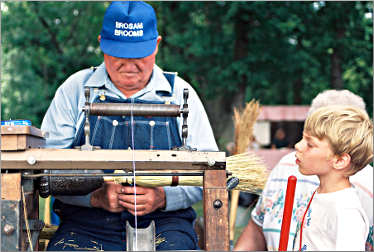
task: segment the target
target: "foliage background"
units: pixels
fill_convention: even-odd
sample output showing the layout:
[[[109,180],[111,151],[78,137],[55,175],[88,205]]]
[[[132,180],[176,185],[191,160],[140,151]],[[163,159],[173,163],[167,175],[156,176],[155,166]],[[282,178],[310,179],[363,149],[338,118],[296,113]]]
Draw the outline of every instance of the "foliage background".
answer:
[[[370,115],[372,115],[373,97],[373,29],[372,2],[176,2],[149,2],[157,10],[159,33],[163,36],[156,62],[165,70],[178,72],[180,76],[192,84],[198,92],[205,105],[218,141],[220,145],[232,139],[232,109],[254,98],[259,100],[262,105],[310,104],[313,97],[321,91],[330,88],[351,90],[364,98]],[[39,127],[56,89],[71,74],[81,69],[100,64],[103,58],[96,38],[101,29],[102,18],[109,2],[86,2],[73,1],[67,2],[17,2],[1,2],[1,95],[1,120],[21,118],[30,119],[35,126]]]

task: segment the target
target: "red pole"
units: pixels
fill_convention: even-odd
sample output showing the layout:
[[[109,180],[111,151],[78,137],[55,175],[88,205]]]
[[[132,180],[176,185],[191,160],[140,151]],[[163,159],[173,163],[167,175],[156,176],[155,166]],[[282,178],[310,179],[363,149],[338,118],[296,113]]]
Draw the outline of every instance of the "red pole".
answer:
[[[294,197],[295,194],[295,190],[297,179],[296,177],[292,175],[288,179],[286,195],[285,199],[285,203],[282,222],[280,236],[279,247],[279,251],[287,251],[288,242],[289,236],[290,226],[292,214]]]

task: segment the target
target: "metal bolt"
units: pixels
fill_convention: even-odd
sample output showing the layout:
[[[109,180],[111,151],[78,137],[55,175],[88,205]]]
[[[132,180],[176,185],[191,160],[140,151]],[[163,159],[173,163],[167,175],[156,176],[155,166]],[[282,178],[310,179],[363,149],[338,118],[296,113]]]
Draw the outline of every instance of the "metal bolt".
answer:
[[[14,231],[15,230],[14,226],[13,226],[9,224],[5,224],[3,230],[6,235],[11,235]]]
[[[208,159],[207,163],[209,164],[207,165],[211,167],[215,165],[215,160],[209,159]]]
[[[235,188],[239,183],[239,179],[236,177],[231,177],[227,180],[226,185],[227,190],[231,190]]]
[[[213,206],[216,210],[217,209],[221,208],[223,204],[221,200],[217,199],[213,202]]]
[[[36,164],[36,160],[35,157],[31,156],[30,155],[27,159],[27,161],[29,165],[33,165]]]

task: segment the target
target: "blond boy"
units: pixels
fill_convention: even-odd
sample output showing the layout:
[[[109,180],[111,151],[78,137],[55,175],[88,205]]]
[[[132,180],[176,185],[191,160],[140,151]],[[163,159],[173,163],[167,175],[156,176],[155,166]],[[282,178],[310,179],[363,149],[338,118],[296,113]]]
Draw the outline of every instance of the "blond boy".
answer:
[[[298,230],[294,243],[294,250],[348,250],[352,251],[365,250],[365,243],[369,230],[369,221],[362,207],[357,193],[349,181],[349,177],[359,171],[372,161],[373,153],[373,125],[367,114],[362,110],[348,106],[327,106],[317,110],[308,117],[305,123],[302,140],[295,145],[296,151],[296,162],[302,175],[317,175],[320,181],[320,185],[310,198],[308,206],[302,219],[298,226]]]

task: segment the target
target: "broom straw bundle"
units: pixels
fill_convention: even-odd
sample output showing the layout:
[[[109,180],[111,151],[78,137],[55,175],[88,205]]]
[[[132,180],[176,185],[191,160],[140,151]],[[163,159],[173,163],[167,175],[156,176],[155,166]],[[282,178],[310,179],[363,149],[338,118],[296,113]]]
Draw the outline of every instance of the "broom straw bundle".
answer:
[[[237,177],[239,180],[239,184],[235,189],[242,191],[249,192],[257,194],[261,194],[262,190],[267,182],[268,172],[263,160],[253,153],[251,152],[246,152],[240,154],[234,155],[227,158],[226,162],[227,170],[232,173],[231,177]]]
[[[238,108],[234,108],[234,117],[233,115],[235,134],[234,138],[235,144],[235,149],[234,154],[237,154],[246,152],[252,140],[253,136],[253,128],[259,114],[259,108],[260,106],[258,101],[252,100],[248,103],[247,103],[243,111],[241,113]]]
[[[249,152],[244,153],[227,157],[226,162],[226,170],[232,174],[228,177],[237,177],[239,180],[239,184],[235,189],[248,192],[260,194],[266,182],[267,174],[267,170],[262,160],[253,153]],[[197,186],[203,186],[203,176],[145,176],[137,175],[135,179],[136,181],[136,185],[148,187],[169,186],[174,183],[174,185]],[[134,178],[126,176],[104,176],[104,181],[112,181],[116,183],[123,183],[134,184]],[[125,173],[121,170],[116,170],[115,173]],[[142,171],[138,171],[137,174],[142,173]],[[152,171],[145,171],[148,173]]]
[[[249,102],[241,112],[236,108],[234,108],[234,115],[233,117],[235,133],[234,138],[235,145],[234,150],[234,156],[238,156],[238,161],[241,157],[245,158],[246,152],[248,152],[249,146],[253,138],[253,128],[259,114],[260,107],[259,102],[253,99]],[[244,174],[239,175],[242,181],[247,185],[243,188],[240,184],[232,193],[232,203],[237,205],[239,195],[239,191],[244,191],[259,194],[261,193],[262,189],[265,185],[267,177],[268,177],[266,168],[262,161],[256,155],[252,153],[250,159],[257,163],[248,164],[248,167],[253,167]],[[240,169],[244,169],[239,162],[233,167],[236,167],[235,172],[241,173]],[[255,190],[248,190],[248,188],[258,188]]]
[[[233,117],[235,133],[234,138],[235,147],[234,154],[246,152],[250,145],[253,138],[253,127],[256,121],[259,114],[259,102],[254,100],[249,101],[241,113],[238,108],[234,108],[234,115]],[[234,239],[234,234],[238,203],[239,199],[239,191],[246,191],[239,187],[237,188],[240,190],[233,190],[231,193],[230,210],[230,243],[232,243]],[[252,172],[253,176],[248,179],[253,179],[257,182],[264,183],[267,177],[260,173]],[[259,193],[260,189],[256,192],[251,193]],[[262,189],[264,185],[260,188]]]

